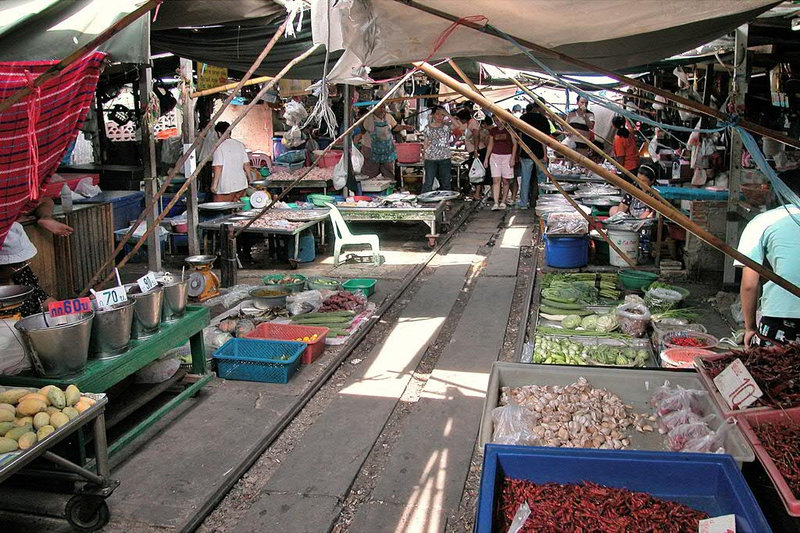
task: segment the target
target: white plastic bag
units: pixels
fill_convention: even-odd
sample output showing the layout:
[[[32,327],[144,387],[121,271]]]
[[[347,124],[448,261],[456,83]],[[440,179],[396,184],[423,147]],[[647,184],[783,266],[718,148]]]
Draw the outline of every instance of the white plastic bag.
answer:
[[[90,198],[100,194],[101,190],[99,186],[93,185],[91,178],[82,178],[79,182],[74,191],[79,194],[86,198]]]
[[[287,309],[291,315],[298,315],[317,311],[322,306],[324,299],[322,293],[318,290],[309,290],[287,296]]]
[[[345,166],[345,158],[341,158],[337,163],[334,168],[332,180],[333,180],[333,186],[334,190],[340,190],[346,186],[347,182],[347,172]]]
[[[531,430],[531,426],[536,424],[536,416],[528,409],[519,405],[511,404],[499,407],[492,410],[491,415],[494,429],[493,430],[492,442],[500,444],[521,445],[535,445],[539,444],[538,439]]]
[[[469,177],[470,183],[482,183],[486,173],[485,168],[481,162],[479,158],[475,158],[469,170]]]
[[[351,163],[352,169],[354,174],[358,174],[362,169],[364,161],[364,157],[361,153],[356,146],[351,146]]]

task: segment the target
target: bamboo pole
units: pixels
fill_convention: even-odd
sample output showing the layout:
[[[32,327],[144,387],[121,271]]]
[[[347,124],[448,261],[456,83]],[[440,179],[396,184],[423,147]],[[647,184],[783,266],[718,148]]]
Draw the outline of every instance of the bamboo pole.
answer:
[[[214,126],[216,122],[234,98],[241,87],[252,75],[275,45],[282,35],[289,21],[288,17],[278,29],[234,90],[225,100],[220,108],[214,115],[209,122],[194,139],[190,146],[178,159],[173,167],[169,172],[165,181],[153,197],[145,199],[145,208],[131,227],[104,262],[87,284],[84,293],[96,283],[104,270],[112,264],[115,258],[131,238],[136,228],[144,221],[146,214],[152,210],[155,203],[164,193],[179,170],[183,168],[185,163],[189,158],[191,154],[204,140],[206,136]],[[202,164],[197,164],[196,169],[202,168]],[[176,195],[173,199],[177,199],[180,195]],[[175,204],[170,202],[170,206]]]
[[[641,81],[583,61],[515,36],[502,33],[491,25],[482,25],[433,8],[414,0],[394,0],[394,1],[449,21],[455,22],[480,32],[505,40],[509,37],[525,48],[546,56],[575,65],[585,70],[601,74],[626,84],[664,97],[705,115],[714,117],[726,122],[730,121],[731,117],[724,113],[710,107],[648,84]],[[744,129],[772,139],[796,148],[800,149],[800,140],[792,138],[778,132],[742,118],[738,118],[738,125]]]
[[[82,46],[38,76],[33,83],[19,89],[6,99],[0,102],[0,114],[30,94],[34,88],[39,87],[49,80],[57,76],[66,68],[117,34],[123,29],[152,9],[163,2],[163,0],[150,0],[141,6],[123,17],[86,44]]]
[[[323,156],[331,150],[337,143],[343,139],[375,112],[378,107],[390,100],[389,98],[409,77],[415,73],[415,70],[410,70],[396,85],[386,93],[382,99],[375,104],[372,108],[349,127],[323,150],[309,168],[296,179],[288,184],[278,196],[274,197],[271,203],[266,206],[254,217],[243,226],[237,229],[234,237],[238,237],[239,234],[247,229],[270,209],[279,201],[287,195],[290,190],[302,181],[321,161]]]
[[[189,94],[189,98],[196,98],[226,91],[227,90],[235,88],[239,89],[239,83],[237,82],[223,85],[199,91],[196,91]],[[271,76],[263,76],[259,77],[253,78],[245,82],[242,86],[247,86],[267,82],[273,79]]]
[[[156,229],[167,214],[199,174],[202,168],[211,158],[214,152],[223,142],[229,138],[232,131],[237,124],[242,121],[247,114],[259,101],[291,68],[311,55],[319,49],[322,44],[316,44],[290,62],[276,75],[274,79],[264,86],[252,101],[244,107],[243,111],[237,118],[233,120],[228,129],[224,132],[206,155],[198,161],[195,171],[189,176],[155,220],[152,226],[148,227],[145,233],[134,246],[130,253],[125,256],[118,264],[118,268],[124,266],[132,255],[136,253],[143,243],[145,238]],[[109,275],[105,281],[111,280]]]
[[[549,136],[527,124],[472,90],[463,87],[454,79],[427,63],[413,63],[429,76],[466,96],[532,137],[573,161],[584,166],[660,213],[664,214],[664,205],[640,189],[574,150],[556,141]],[[796,296],[800,297],[800,288],[777,274],[729,246],[722,240],[700,227],[680,212],[668,217],[710,245],[759,273],[761,277],[773,282]]]
[[[553,184],[559,192],[568,202],[587,222],[590,228],[596,229],[600,235],[618,255],[624,259],[628,265],[634,269],[638,269],[637,264],[614,243],[608,236],[605,230],[591,215],[587,214],[563,188],[540,159],[534,154],[530,148],[523,140],[516,130],[510,127],[502,120],[501,123],[526,153],[543,172]],[[450,65],[459,76],[477,93],[482,94],[460,68],[451,60],[449,60]],[[531,176],[532,180],[536,176]]]

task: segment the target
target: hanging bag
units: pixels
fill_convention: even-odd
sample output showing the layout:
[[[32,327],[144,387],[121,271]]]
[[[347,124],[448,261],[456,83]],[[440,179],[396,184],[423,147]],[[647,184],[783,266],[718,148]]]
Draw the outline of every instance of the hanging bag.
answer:
[[[481,162],[479,158],[476,157],[473,161],[470,167],[469,172],[469,177],[470,183],[474,184],[483,182],[486,172],[485,168]]]

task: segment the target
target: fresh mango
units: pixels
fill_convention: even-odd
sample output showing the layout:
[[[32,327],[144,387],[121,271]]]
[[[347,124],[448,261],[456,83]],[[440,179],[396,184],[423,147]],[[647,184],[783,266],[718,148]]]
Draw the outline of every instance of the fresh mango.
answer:
[[[83,401],[87,403],[91,406],[93,406],[98,402],[95,399],[88,396],[82,396],[81,399],[81,401]]]
[[[36,434],[38,441],[44,440],[48,436],[57,430],[51,425],[46,425],[40,428],[39,428]]]
[[[12,439],[16,441],[23,435],[32,431],[32,426],[25,426],[23,427],[16,427],[6,432],[5,437]]]
[[[18,444],[16,440],[4,437],[0,437],[0,453],[6,453],[16,451],[18,448]]]
[[[35,415],[32,422],[34,428],[38,430],[42,427],[50,424],[50,415],[45,412],[40,412]]]
[[[15,419],[15,415],[4,409],[0,409],[0,422],[13,422]]]
[[[44,395],[42,396],[47,396],[49,390],[53,388],[59,388],[54,385],[47,385],[39,389],[38,393]]]
[[[80,390],[74,385],[69,385],[65,391],[65,397],[67,406],[73,406],[81,399]]]
[[[22,397],[30,393],[30,391],[26,389],[11,389],[0,393],[0,403],[16,404]]]
[[[24,396],[20,399],[18,403],[21,403],[29,399],[37,399],[43,402],[48,406],[51,404],[47,397],[38,393],[30,393]]]
[[[54,387],[49,390],[47,394],[47,398],[50,404],[55,407],[59,409],[63,409],[66,405],[66,400],[64,392],[57,388],[58,387]]]
[[[87,400],[86,402],[86,398],[81,398],[81,400],[74,405],[74,407],[79,413],[83,413],[83,412],[91,407],[91,406]]]
[[[7,403],[0,403],[0,410],[5,410],[9,411],[13,414],[14,414],[16,410],[15,406],[12,405]]]
[[[0,422],[0,436],[5,435],[5,433],[17,426],[14,426],[13,422]]]
[[[50,418],[50,424],[57,429],[63,426],[68,423],[70,419],[66,414],[62,413],[54,413]]]
[[[46,402],[35,398],[29,398],[18,403],[16,411],[18,416],[32,416],[40,412],[48,410]]]
[[[65,407],[62,411],[63,414],[67,415],[67,417],[71,420],[79,416],[79,412],[73,407]]]
[[[47,408],[46,411],[48,415],[52,416],[52,414],[59,412],[61,412],[61,410],[51,406]]]
[[[18,445],[20,449],[27,449],[33,446],[37,442],[37,438],[36,433],[32,432],[27,432],[18,439]]]
[[[27,417],[22,417],[14,419],[14,426],[20,427],[27,426],[32,426],[33,424],[33,418],[29,416],[25,416]]]

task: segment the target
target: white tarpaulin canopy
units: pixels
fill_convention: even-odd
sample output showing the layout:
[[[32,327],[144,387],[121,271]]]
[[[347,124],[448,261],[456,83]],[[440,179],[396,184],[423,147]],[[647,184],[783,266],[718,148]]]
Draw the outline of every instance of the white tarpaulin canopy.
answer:
[[[471,0],[420,0],[414,3],[458,17],[484,16],[487,23],[508,34],[609,69],[622,70],[644,65],[696,47],[726,33],[757,16],[777,3],[773,0],[700,0],[678,4],[661,0],[593,0]],[[395,0],[312,0],[312,25],[314,41],[326,44],[330,50],[346,50],[332,73],[332,81],[354,80],[354,69],[364,66],[371,67],[405,64],[423,59],[468,58],[499,65],[524,69],[534,69],[533,63],[507,40],[460,25],[444,40],[450,21]],[[539,56],[551,68],[565,72],[579,73],[577,67]]]

